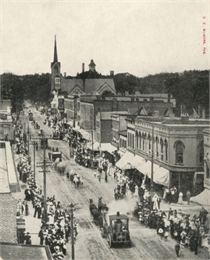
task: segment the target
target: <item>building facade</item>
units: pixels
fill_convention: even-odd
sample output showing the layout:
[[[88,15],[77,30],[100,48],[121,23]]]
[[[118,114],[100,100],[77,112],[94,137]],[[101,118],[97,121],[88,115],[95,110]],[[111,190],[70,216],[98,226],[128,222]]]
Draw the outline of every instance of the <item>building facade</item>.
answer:
[[[177,118],[164,118],[166,119],[145,118],[137,117],[135,125],[135,152],[146,160],[151,161],[153,156],[153,160],[154,164],[159,166],[168,171],[169,177],[169,182],[170,186],[175,186],[184,193],[188,190],[193,191],[193,187],[195,187],[196,183],[195,177],[197,172],[203,172],[203,161],[204,157],[203,146],[203,129],[209,124],[209,120],[194,120],[187,117]]]
[[[210,129],[208,128],[203,131],[204,139],[204,187],[210,190]]]

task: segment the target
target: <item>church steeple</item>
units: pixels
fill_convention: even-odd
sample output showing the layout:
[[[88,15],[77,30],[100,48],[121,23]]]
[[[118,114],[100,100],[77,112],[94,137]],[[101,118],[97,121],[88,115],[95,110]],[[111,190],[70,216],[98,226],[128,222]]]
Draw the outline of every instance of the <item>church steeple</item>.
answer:
[[[53,62],[58,62],[57,48],[56,40],[56,36],[55,34],[55,38],[54,49],[54,58]]]

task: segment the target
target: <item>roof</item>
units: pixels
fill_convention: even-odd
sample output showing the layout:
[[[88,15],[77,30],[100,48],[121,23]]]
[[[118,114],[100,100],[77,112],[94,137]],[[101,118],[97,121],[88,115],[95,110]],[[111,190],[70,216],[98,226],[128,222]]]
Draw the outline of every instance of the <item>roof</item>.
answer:
[[[85,79],[85,85],[84,92],[90,94],[98,94],[100,88],[105,88],[110,91],[116,93],[114,82],[114,80],[113,79],[105,78],[106,79],[100,78],[102,79]]]
[[[6,150],[5,147],[0,147],[0,166],[1,164],[0,171],[0,193],[6,193],[10,192],[9,184],[9,180],[7,170]]]
[[[122,216],[120,213],[119,217],[116,213],[116,215],[109,215],[109,219],[112,220],[125,219],[129,219],[127,215],[122,214]]]
[[[96,66],[96,64],[94,62],[92,58],[89,65],[90,66]]]
[[[100,118],[105,120],[106,119],[110,119],[111,121],[111,115],[114,113],[112,112],[99,112],[101,116],[102,117]]]
[[[127,130],[123,130],[118,132],[119,134],[120,135],[128,137],[127,136]]]
[[[86,80],[80,79],[75,79],[77,78],[69,79],[61,77],[61,90],[62,92],[66,92],[69,94],[88,94],[94,95],[99,94],[99,95],[102,94],[105,90],[109,91],[113,93],[116,93],[114,82],[114,80],[110,78],[104,78],[84,79]]]
[[[208,135],[210,135],[210,128],[207,128],[203,130],[204,133]]]
[[[1,255],[2,259],[13,260],[13,259],[20,260],[45,260],[51,260],[53,259],[50,253],[49,247],[48,246],[30,245],[25,245],[5,243],[1,243]]]

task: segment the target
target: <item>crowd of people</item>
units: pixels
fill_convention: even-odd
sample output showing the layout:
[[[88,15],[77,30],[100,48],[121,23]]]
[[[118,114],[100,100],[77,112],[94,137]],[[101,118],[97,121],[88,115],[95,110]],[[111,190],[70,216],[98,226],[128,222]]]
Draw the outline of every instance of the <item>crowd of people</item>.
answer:
[[[18,155],[17,168],[19,174],[19,178],[26,186],[24,193],[25,197],[23,201],[20,199],[17,205],[17,217],[21,216],[21,217],[29,215],[29,202],[31,202],[34,210],[34,212],[30,212],[34,218],[40,219],[41,223],[41,227],[38,233],[40,241],[40,245],[48,245],[54,260],[62,259],[66,254],[66,245],[69,241],[69,239],[71,232],[71,226],[70,224],[73,220],[73,237],[75,242],[78,232],[78,221],[74,218],[72,221],[71,218],[70,209],[63,207],[60,202],[55,200],[55,196],[47,198],[45,203],[42,189],[38,181],[34,177],[34,175],[31,169],[31,163],[30,158],[27,151],[26,140],[23,138],[21,121],[19,119],[14,120],[15,130],[15,141],[14,152]],[[22,244],[32,244],[30,233],[25,231],[23,228],[18,234],[18,242]]]

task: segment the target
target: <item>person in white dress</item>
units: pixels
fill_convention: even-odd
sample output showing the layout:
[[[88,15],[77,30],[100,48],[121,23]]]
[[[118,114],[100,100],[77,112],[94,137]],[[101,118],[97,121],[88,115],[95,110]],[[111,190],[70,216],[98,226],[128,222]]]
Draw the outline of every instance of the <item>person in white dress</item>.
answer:
[[[178,204],[183,204],[183,193],[180,191],[179,193]]]

